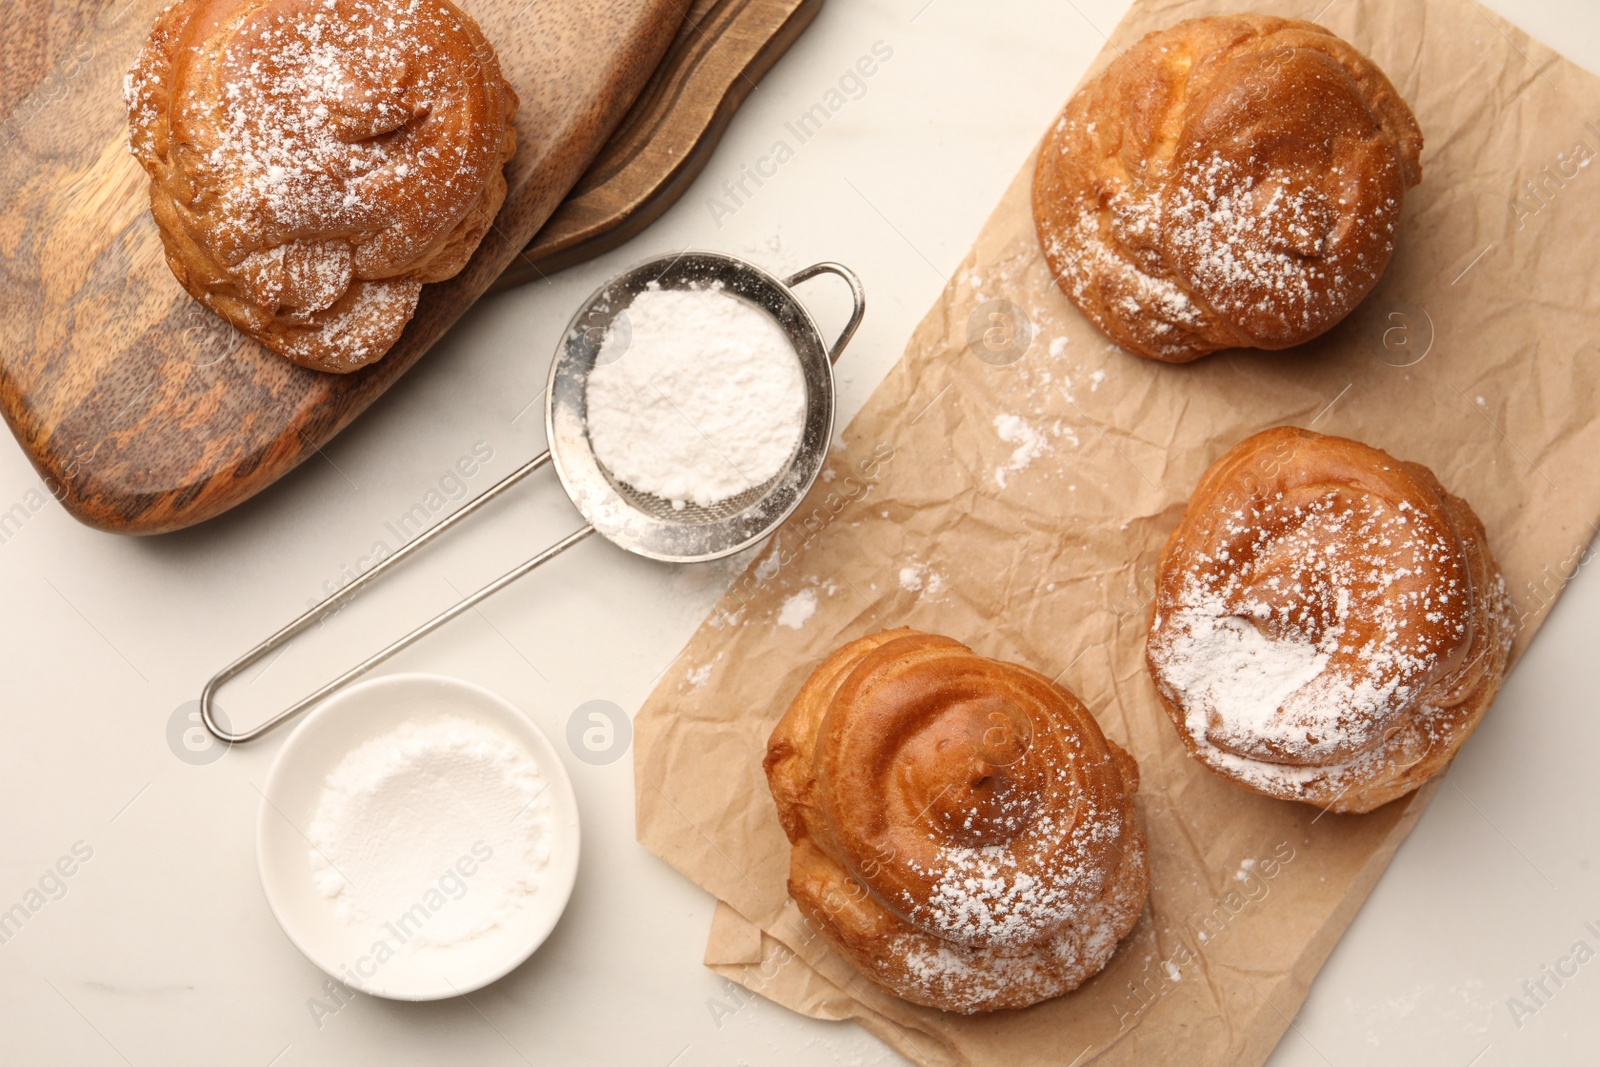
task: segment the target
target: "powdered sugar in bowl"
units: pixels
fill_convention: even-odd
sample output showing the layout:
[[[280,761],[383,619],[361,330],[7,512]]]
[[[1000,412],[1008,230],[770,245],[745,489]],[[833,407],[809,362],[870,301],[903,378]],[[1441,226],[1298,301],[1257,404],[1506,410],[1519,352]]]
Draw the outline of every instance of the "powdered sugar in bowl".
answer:
[[[512,705],[484,689],[450,678],[414,674],[386,676],[357,685],[324,702],[298,726],[276,758],[264,792],[257,827],[258,864],[267,901],[289,938],[313,962],[344,985],[378,996],[409,1000],[439,999],[470,992],[499,978],[526,960],[553,929],[571,895],[579,858],[579,832],[576,799],[558,754],[537,726]]]

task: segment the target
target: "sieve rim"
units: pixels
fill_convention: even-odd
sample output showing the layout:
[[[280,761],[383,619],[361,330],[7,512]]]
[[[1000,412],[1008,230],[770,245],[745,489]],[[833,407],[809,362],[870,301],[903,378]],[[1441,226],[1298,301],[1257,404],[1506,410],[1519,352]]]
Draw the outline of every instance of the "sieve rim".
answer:
[[[814,275],[814,267],[783,280],[745,258],[702,248],[645,258],[605,281],[578,307],[563,332],[549,372],[545,401],[547,445],[562,488],[585,519],[604,537],[627,552],[664,562],[705,562],[731,556],[771,536],[798,508],[820,475],[833,434],[837,396],[831,361],[859,319],[862,306],[859,281],[846,269],[830,263],[826,268],[851,282],[858,310],[846,334],[831,352],[813,315],[791,286]],[[710,521],[676,522],[645,510],[617,488],[619,483],[637,495],[651,497],[613,477],[594,453],[586,422],[587,383],[599,346],[594,339],[651,281],[668,288],[689,288],[693,282],[721,281],[726,291],[766,313],[784,333],[799,362],[806,389],[806,413],[801,438],[784,469],[774,478],[731,499],[760,491],[735,512]]]

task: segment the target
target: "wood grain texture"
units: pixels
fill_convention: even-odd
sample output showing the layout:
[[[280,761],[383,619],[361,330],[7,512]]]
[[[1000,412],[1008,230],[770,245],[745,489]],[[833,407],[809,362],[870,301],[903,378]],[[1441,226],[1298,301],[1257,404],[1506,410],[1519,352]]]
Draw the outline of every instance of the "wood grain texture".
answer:
[[[759,81],[815,18],[824,0],[694,0],[662,61],[613,136],[565,200],[494,286],[496,290],[538,278],[607,252],[635,236],[671,206],[702,171],[737,110]]]
[[[8,193],[0,221],[0,410],[47,485],[77,519],[115,532],[152,533],[181,528],[222,512],[280,478],[351,421],[421,356],[516,257],[595,158],[657,66],[683,19],[681,0],[458,0],[495,44],[505,72],[523,100],[516,120],[520,147],[506,170],[510,191],[494,228],[462,274],[425,289],[415,317],[385,359],[352,375],[336,376],[305,370],[258,347],[188,297],[169,273],[149,211],[145,176],[126,150],[121,79],[165,0],[137,0],[101,7],[72,0],[56,0],[4,19],[3,115],[0,119],[0,179]]]

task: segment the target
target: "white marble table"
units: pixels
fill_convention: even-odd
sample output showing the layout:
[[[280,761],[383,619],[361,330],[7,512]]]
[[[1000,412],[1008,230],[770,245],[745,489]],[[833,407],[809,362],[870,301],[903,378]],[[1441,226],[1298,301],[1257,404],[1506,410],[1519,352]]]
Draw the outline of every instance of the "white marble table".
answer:
[[[24,505],[0,526],[0,824],[0,910],[44,883],[50,897],[0,947],[0,1063],[85,1065],[520,1064],[736,1065],[901,1062],[858,1027],[813,1022],[758,1000],[729,1015],[725,983],[699,965],[712,901],[634,842],[631,758],[597,766],[570,759],[586,829],[577,893],[558,931],[528,965],[469,999],[419,1005],[325,999],[323,976],[294,949],[269,914],[256,878],[253,835],[260,788],[282,733],[203,765],[176,758],[166,727],[212,670],[327,591],[381,542],[395,548],[398,518],[435,491],[475,493],[543,446],[537,398],[558,333],[575,304],[608,274],[645,255],[695,244],[745,254],[779,271],[830,258],[855,266],[870,288],[870,315],[842,364],[842,416],[851,416],[895,359],[1006,185],[1124,8],[1117,0],[983,4],[968,0],[835,0],[747,103],[705,174],[668,216],[623,250],[545,282],[487,300],[375,408],[294,476],[226,517],[189,532],[135,541],[89,531],[34,495],[42,487],[16,447],[0,445],[0,513]],[[1600,1043],[1600,961],[1587,963],[1520,1020],[1506,1004],[1584,940],[1600,949],[1600,880],[1593,780],[1600,749],[1599,576],[1583,570],[1325,969],[1272,1061],[1273,1067],[1400,1063],[1447,1067],[1593,1063]],[[733,574],[728,565],[676,570],[628,557],[595,538],[397,659],[389,669],[451,673],[494,689],[524,707],[559,744],[573,708],[599,698],[633,712]],[[259,717],[417,616],[437,610],[579,522],[551,480],[536,479],[284,655],[227,700],[237,722]],[[864,89],[740,204],[720,188],[768,153],[774,140],[880,40],[893,51]],[[1585,0],[1493,0],[1493,6],[1591,69],[1600,69],[1600,8]],[[482,461],[462,487],[449,473],[475,450]],[[824,318],[837,323],[844,307],[818,284]]]

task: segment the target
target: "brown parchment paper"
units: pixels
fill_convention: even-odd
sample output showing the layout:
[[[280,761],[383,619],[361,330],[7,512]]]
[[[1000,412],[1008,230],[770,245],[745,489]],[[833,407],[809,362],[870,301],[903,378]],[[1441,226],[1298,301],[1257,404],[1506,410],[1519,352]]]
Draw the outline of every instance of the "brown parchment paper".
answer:
[[[1034,238],[1028,160],[899,362],[844,434],[818,487],[693,638],[637,716],[638,839],[719,899],[705,962],[747,988],[813,1017],[856,1019],[910,1058],[926,1064],[1139,1063],[1259,1064],[1268,1057],[1331,949],[1438,785],[1364,816],[1336,816],[1243,792],[1186,758],[1141,662],[1155,560],[1199,475],[1225,449],[1259,429],[1289,423],[1356,438],[1429,466],[1482,516],[1519,608],[1520,654],[1586,551],[1600,515],[1600,365],[1592,235],[1600,201],[1600,83],[1469,0],[1334,0],[1320,19],[1378,61],[1414,107],[1427,139],[1424,183],[1409,196],[1396,255],[1381,285],[1348,320],[1319,341],[1286,353],[1225,352],[1181,368],[1144,361],[1106,343],[1054,288]],[[768,733],[813,665],[842,642],[896,624],[952,635],[984,654],[1026,663],[1074,689],[1139,761],[1153,885],[1147,912],[1105,971],[1076,992],[1026,1010],[968,1019],[905,1004],[862,981],[799,918],[785,891],[789,851],[759,767]],[[1115,31],[1094,69],[1144,33],[1187,17],[1236,9],[1215,0],[1140,0]],[[1311,18],[1327,1],[1259,4],[1267,12]]]

